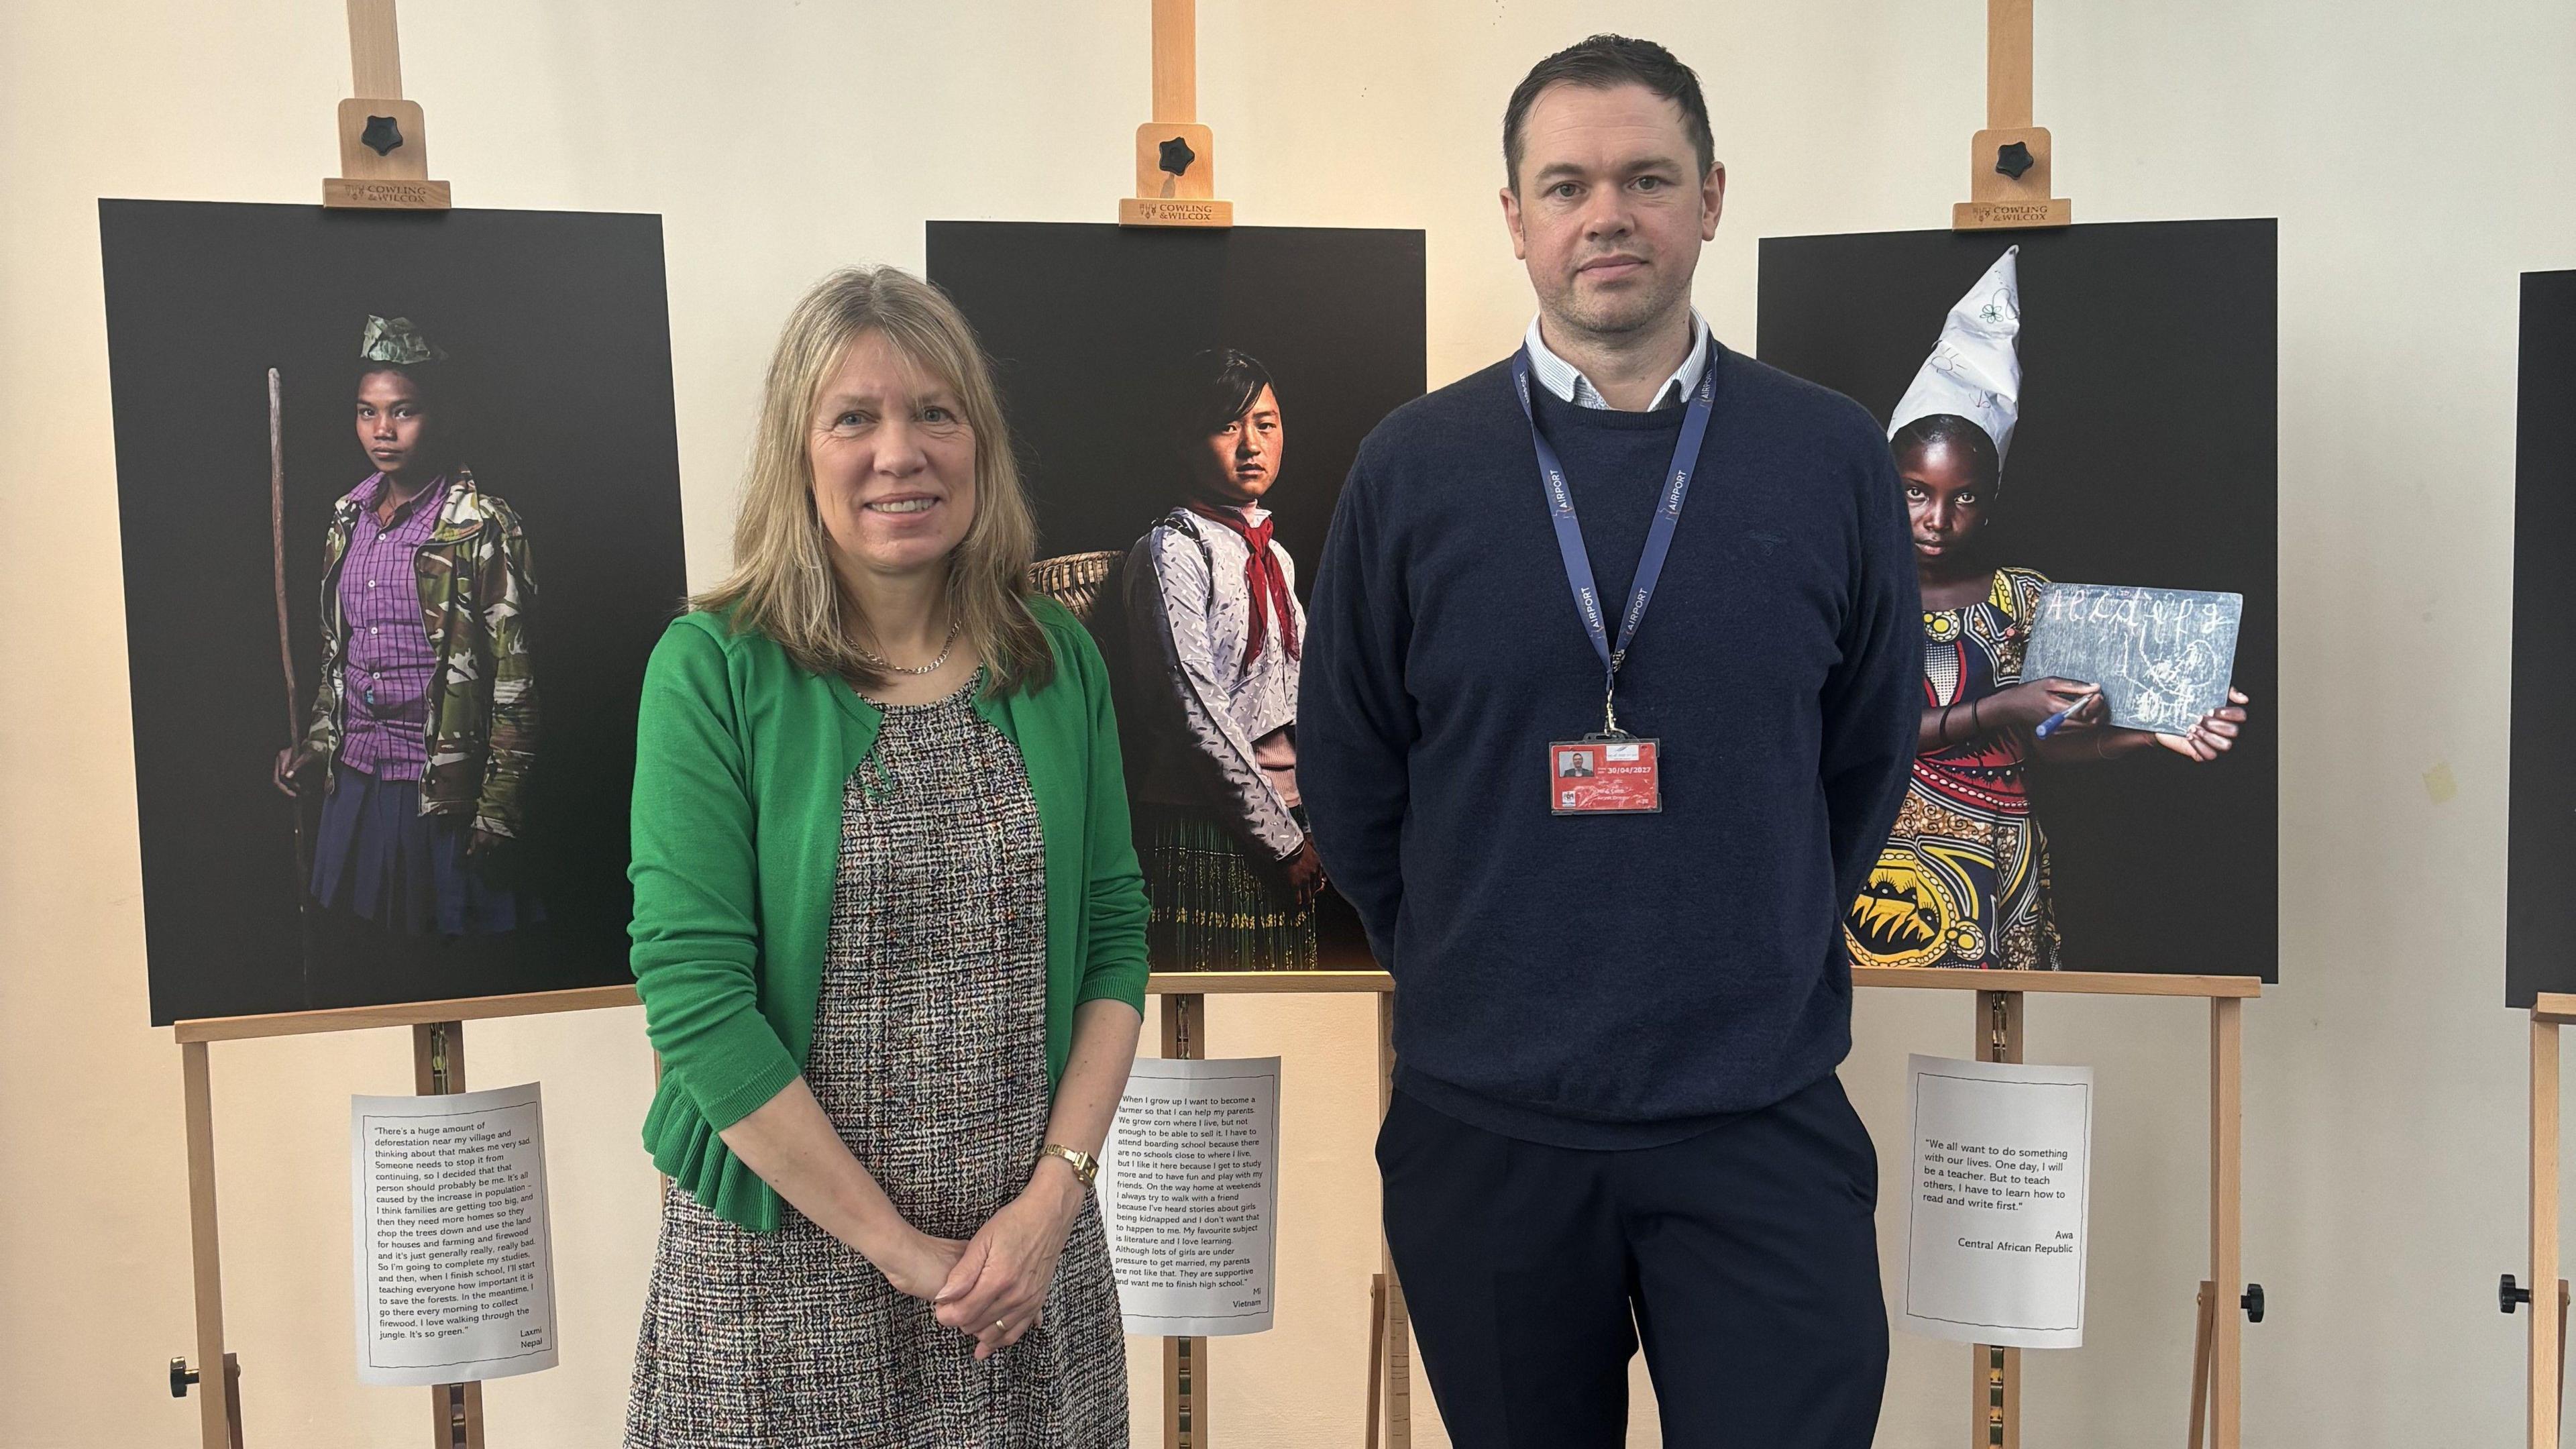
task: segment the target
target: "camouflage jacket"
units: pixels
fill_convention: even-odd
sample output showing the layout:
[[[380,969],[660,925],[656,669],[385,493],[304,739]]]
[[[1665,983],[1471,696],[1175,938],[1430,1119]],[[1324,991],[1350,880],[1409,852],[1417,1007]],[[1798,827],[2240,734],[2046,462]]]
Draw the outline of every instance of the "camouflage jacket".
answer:
[[[476,828],[512,838],[523,834],[524,785],[532,762],[538,726],[538,696],[529,647],[528,620],[536,592],[521,520],[501,499],[478,492],[469,471],[452,472],[449,491],[431,535],[414,557],[426,636],[438,660],[430,691],[426,770],[420,788],[421,813],[470,815]],[[320,596],[323,642],[322,671],[304,743],[325,763],[336,756],[343,728],[346,625],[337,580],[363,505],[354,491],[337,502],[328,530]]]

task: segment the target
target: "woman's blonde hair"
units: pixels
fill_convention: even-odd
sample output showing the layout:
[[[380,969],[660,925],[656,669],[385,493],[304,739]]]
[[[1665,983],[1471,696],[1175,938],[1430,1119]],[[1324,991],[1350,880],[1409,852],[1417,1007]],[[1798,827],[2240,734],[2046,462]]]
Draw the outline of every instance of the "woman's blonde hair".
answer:
[[[816,503],[808,440],[821,391],[860,336],[879,334],[906,360],[952,389],[975,442],[975,511],[966,535],[950,556],[947,589],[962,632],[983,656],[995,693],[1044,685],[1054,662],[1046,636],[1026,605],[1027,572],[1035,553],[1035,528],[987,359],[963,314],[936,286],[892,267],[843,268],[823,279],[800,300],[785,323],[770,365],[736,527],[733,575],[690,601],[694,609],[730,610],[733,629],[765,633],[808,669],[871,686],[885,683],[886,672],[859,653],[845,627],[852,604],[841,591]]]

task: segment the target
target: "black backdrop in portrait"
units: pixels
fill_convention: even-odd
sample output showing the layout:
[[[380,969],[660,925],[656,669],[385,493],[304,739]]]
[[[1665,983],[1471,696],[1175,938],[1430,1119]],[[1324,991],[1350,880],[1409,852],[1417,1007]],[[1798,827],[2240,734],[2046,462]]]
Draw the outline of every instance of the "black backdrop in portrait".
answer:
[[[627,806],[642,665],[685,589],[667,313],[659,217],[542,212],[328,212],[313,206],[105,201],[101,213],[153,1021],[627,982]],[[317,592],[331,505],[372,471],[354,435],[353,398],[359,332],[367,315],[406,316],[449,354],[471,416],[457,459],[523,518],[538,597],[529,616],[541,719],[518,867],[549,919],[511,934],[445,942],[395,937],[319,910],[301,919],[290,806],[269,781],[274,755],[291,740],[271,581],[267,368],[283,375],[287,587],[301,726],[316,686],[320,645]],[[304,809],[308,832],[317,824],[319,788]]]
[[[2576,617],[2569,601],[2569,558],[2576,553],[2576,271],[2527,274],[2522,277],[2515,519],[2507,927],[2507,1005],[2527,1009],[2537,992],[2576,992],[2576,792]]]
[[[1389,411],[1424,392],[1426,373],[1425,240],[1421,231],[1329,228],[1133,229],[1103,224],[932,222],[927,229],[928,274],[964,309],[993,360],[1037,515],[1042,556],[1128,548],[1180,498],[1176,461],[1166,440],[1168,410],[1183,363],[1198,350],[1231,346],[1259,359],[1274,377],[1286,434],[1279,480],[1264,502],[1276,515],[1275,538],[1296,562],[1301,594],[1309,592],[1333,508],[1362,439]],[[1356,917],[1329,895],[1320,954],[1326,967],[1369,965]]]
[[[2070,969],[2277,976],[2276,226],[2270,220],[2103,225],[2009,233],[1922,232],[1764,239],[1760,247],[1758,356],[1857,399],[1884,421],[1931,350],[1947,310],[2009,245],[2020,244],[2022,395],[1991,556],[2065,581],[2240,592],[2247,598],[2235,680],[2253,698],[2252,722],[2234,751],[2209,766],[2159,751],[2097,767],[2042,767],[2033,784],[2036,811],[2050,841],[2055,909]]]

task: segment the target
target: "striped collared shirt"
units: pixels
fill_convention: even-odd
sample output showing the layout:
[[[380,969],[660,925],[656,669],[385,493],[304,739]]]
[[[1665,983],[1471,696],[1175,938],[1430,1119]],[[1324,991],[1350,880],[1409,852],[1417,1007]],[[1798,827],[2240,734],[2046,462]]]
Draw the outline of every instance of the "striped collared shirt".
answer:
[[[1531,360],[1531,371],[1538,382],[1559,399],[1588,408],[1608,410],[1610,406],[1587,377],[1548,348],[1542,338],[1539,320],[1534,316],[1523,338]],[[1705,365],[1711,331],[1703,316],[1692,309],[1692,346],[1685,360],[1666,383],[1653,406],[1658,408],[1676,405],[1696,386]]]

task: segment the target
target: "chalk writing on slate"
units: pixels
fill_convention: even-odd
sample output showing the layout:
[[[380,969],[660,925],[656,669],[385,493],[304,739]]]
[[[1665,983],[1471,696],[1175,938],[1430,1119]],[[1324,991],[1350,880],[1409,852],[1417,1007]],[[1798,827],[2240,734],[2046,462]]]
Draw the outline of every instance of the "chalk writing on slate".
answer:
[[[2051,582],[2042,589],[2021,676],[2026,680],[2055,676],[2101,686],[2115,726],[2179,734],[2225,703],[2243,610],[2242,594]]]

